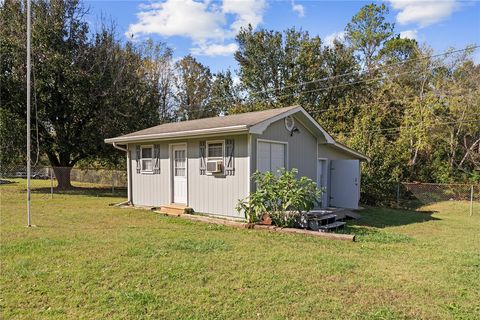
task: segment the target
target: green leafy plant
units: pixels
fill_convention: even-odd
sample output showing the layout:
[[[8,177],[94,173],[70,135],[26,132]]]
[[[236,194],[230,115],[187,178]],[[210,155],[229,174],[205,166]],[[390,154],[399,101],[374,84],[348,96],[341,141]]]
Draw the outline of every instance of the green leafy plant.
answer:
[[[282,227],[291,226],[296,218],[305,211],[310,211],[317,203],[323,191],[318,188],[316,183],[307,177],[303,177],[297,178],[298,170],[294,168],[291,171],[283,169],[278,170],[276,174],[269,172],[262,173],[256,172],[252,177],[256,185],[256,191],[251,193],[249,197],[239,200],[237,207],[237,211],[243,211],[248,222],[253,223],[258,222],[265,213],[269,213],[274,224]]]

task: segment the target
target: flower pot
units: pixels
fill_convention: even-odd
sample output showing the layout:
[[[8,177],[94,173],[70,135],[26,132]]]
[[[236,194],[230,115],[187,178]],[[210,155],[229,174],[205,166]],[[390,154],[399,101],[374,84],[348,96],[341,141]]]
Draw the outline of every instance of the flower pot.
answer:
[[[260,220],[259,224],[266,225],[272,225],[272,219],[269,213],[265,213],[262,215],[261,222]]]

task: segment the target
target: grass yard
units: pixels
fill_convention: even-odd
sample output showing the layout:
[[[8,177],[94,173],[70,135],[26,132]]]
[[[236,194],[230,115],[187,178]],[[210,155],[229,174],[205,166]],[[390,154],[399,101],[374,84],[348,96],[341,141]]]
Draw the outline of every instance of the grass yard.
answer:
[[[77,192],[54,196],[53,201],[42,189],[32,195],[33,228],[26,228],[25,180],[17,180],[15,184],[1,185],[1,268],[0,319],[40,319],[171,318],[178,319],[285,319],[318,318],[375,319],[480,319],[480,212],[469,218],[467,202],[443,202],[420,208],[427,213],[373,208],[362,211],[363,220],[350,224],[347,231],[358,233],[358,242],[352,243],[304,236],[235,229],[162,216],[142,210],[112,208],[107,204],[123,201],[123,197],[114,197],[108,192]],[[33,181],[36,187],[49,187],[49,181]]]

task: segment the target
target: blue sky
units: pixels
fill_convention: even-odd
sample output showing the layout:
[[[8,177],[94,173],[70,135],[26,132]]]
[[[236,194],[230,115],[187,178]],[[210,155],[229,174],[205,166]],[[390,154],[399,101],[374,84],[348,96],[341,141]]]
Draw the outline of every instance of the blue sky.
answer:
[[[353,15],[364,5],[372,1],[290,1],[236,0],[204,0],[124,1],[87,0],[86,4],[90,9],[89,21],[94,27],[102,17],[116,22],[118,33],[125,38],[143,39],[150,38],[162,41],[174,49],[176,58],[192,53],[198,60],[207,65],[215,72],[229,68],[233,70],[237,67],[232,55],[236,48],[234,37],[239,28],[250,23],[257,29],[262,28],[271,29],[280,31],[290,27],[306,30],[312,35],[318,35],[327,43],[336,37],[342,37],[342,32]],[[442,52],[449,47],[462,48],[469,44],[480,44],[480,2],[472,0],[465,1],[451,0],[390,0],[384,2],[390,9],[389,20],[397,25],[395,31],[405,37],[414,37],[420,42],[432,46],[436,53]],[[480,62],[480,49],[475,54],[475,61]]]

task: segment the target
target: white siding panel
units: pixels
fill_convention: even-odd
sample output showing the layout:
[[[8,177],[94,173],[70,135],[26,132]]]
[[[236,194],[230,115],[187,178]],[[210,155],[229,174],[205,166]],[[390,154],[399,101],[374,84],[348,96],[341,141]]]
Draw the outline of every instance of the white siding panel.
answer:
[[[175,143],[187,142],[188,190],[188,206],[192,207],[196,212],[239,218],[243,218],[243,214],[236,212],[235,208],[239,199],[246,197],[248,193],[247,183],[249,179],[248,168],[247,135],[237,135],[198,139],[191,139],[184,141],[175,141]],[[136,145],[129,145],[132,168],[132,193],[134,205],[157,206],[171,203],[170,189],[171,173],[169,154],[169,142],[160,142],[160,174],[136,173]],[[235,174],[231,176],[223,176],[200,175],[199,162],[199,141],[221,140],[232,137],[235,141]]]
[[[336,160],[336,159],[340,160],[359,159],[357,158],[351,154],[335,146],[320,143],[318,146],[318,157],[321,158],[327,158],[331,160]]]
[[[263,139],[267,140],[280,141],[288,143],[287,169],[297,168],[299,171],[299,176],[307,176],[316,182],[317,168],[317,161],[316,157],[317,149],[317,139],[311,132],[296,119],[295,120],[295,125],[300,131],[290,136],[290,132],[285,128],[284,119],[281,119],[271,124],[261,135],[252,135],[252,151],[251,172],[255,172],[257,169],[257,163],[256,159],[257,153],[257,139]],[[252,189],[254,186],[252,183]]]
[[[243,218],[243,214],[236,212],[235,208],[239,199],[246,197],[248,193],[247,187],[248,179],[248,172],[247,135],[237,135],[228,137],[219,137],[188,140],[188,147],[188,203],[196,212],[239,218]],[[199,160],[199,141],[222,140],[232,137],[235,141],[235,173],[233,176],[218,175],[200,175]]]
[[[159,206],[166,203],[169,203],[169,180],[168,176],[169,172],[168,149],[168,144],[164,143],[160,143],[160,174],[146,173],[137,173],[136,168],[136,144],[129,145],[129,149],[132,168],[132,198],[134,205],[155,206]]]

